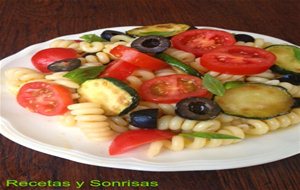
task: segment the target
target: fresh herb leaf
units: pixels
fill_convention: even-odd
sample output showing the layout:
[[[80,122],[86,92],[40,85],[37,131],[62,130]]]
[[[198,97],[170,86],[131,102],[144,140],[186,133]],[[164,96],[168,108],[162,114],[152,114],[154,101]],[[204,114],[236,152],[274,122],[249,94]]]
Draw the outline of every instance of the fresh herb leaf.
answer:
[[[80,38],[89,43],[94,42],[105,42],[106,40],[94,34],[87,34],[80,37]]]
[[[221,82],[221,81],[218,80],[212,76],[208,74],[205,74],[203,78],[203,84],[206,89],[207,87],[207,90],[214,94],[218,96],[223,96],[225,92],[225,88]]]
[[[94,67],[80,68],[76,69],[69,72],[64,75],[64,77],[68,78],[75,82],[79,84],[81,84],[87,80],[94,79],[98,77],[100,73],[104,70],[105,66],[92,66]]]
[[[240,138],[235,136],[223,134],[217,133],[200,132],[196,132],[194,133],[182,133],[179,135],[186,137],[196,137],[200,138],[215,139],[242,139]]]
[[[300,48],[296,47],[294,47],[293,50],[294,50],[294,54],[296,58],[296,59],[300,61]]]
[[[240,81],[231,81],[227,82],[223,84],[225,89],[227,90],[233,88],[239,87],[245,84],[244,82]]]

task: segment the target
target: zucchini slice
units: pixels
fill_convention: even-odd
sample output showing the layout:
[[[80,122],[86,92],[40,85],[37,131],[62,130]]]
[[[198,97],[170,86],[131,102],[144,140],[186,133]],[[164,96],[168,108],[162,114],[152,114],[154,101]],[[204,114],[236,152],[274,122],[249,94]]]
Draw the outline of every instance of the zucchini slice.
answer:
[[[93,102],[99,104],[105,112],[106,115],[114,116],[117,115],[122,115],[127,113],[133,109],[138,105],[139,101],[139,96],[135,90],[124,83],[116,79],[110,78],[101,78],[85,81],[78,90],[78,92],[80,95],[80,102]]]
[[[275,65],[271,68],[273,71],[281,74],[295,74],[300,75],[300,48],[296,47],[297,46],[285,45],[271,45],[271,46],[264,48],[268,51],[274,53],[277,58]]]
[[[128,35],[137,36],[147,36],[151,35],[167,37],[173,36],[185,31],[189,29],[191,26],[184,24],[167,23],[165,24],[160,24],[145,26],[136,28],[129,30],[126,32]]]
[[[285,114],[289,112],[292,108],[294,101],[293,97],[289,94],[285,88],[278,86],[254,83],[246,83],[246,84],[233,88],[226,90],[224,96],[215,96],[214,101],[220,106],[224,113],[237,116],[246,118],[261,119],[266,119]]]

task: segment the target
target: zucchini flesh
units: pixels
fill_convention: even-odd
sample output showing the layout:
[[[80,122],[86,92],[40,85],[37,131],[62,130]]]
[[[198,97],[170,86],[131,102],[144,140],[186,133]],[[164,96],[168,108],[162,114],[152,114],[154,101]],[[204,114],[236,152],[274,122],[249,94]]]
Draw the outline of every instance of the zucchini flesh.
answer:
[[[268,85],[264,84],[248,83],[237,87],[226,90],[224,96],[215,96],[214,100],[217,101],[216,102],[226,114],[233,115],[241,117],[257,119],[266,119],[285,114],[289,112],[292,108],[294,101],[293,97],[288,93],[286,89],[279,86]]]
[[[137,36],[147,36],[151,35],[167,37],[173,36],[185,31],[189,29],[191,26],[184,24],[167,23],[165,24],[160,24],[145,26],[136,28],[129,30],[126,32],[128,35]]]
[[[295,74],[299,75],[300,73],[300,48],[296,47],[297,46],[285,45],[272,45],[264,49],[274,54],[276,57],[277,58],[275,64],[271,69],[275,72],[282,74]]]
[[[136,91],[124,83],[115,79],[111,78],[102,78],[98,79],[90,80],[84,82],[78,90],[78,92],[80,95],[80,102],[91,102],[96,103],[101,106],[104,111],[106,115],[113,116],[126,114],[137,106],[139,101],[139,97]]]

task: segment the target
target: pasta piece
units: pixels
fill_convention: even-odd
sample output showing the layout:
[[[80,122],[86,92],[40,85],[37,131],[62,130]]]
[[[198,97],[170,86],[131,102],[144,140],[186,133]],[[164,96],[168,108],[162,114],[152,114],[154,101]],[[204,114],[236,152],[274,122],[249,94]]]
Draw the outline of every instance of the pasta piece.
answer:
[[[5,79],[8,86],[9,91],[13,93],[13,94],[17,94],[17,91],[18,93],[20,87],[24,84],[33,81],[42,80],[46,77],[45,76],[44,74],[32,69],[26,68],[16,67],[18,68],[11,68],[5,71],[4,76],[5,74]]]
[[[79,45],[80,45],[80,49],[85,52],[90,53],[94,53],[99,52],[104,48],[104,44],[101,42],[90,42],[92,43],[84,42],[80,42]]]
[[[106,53],[102,52],[98,52],[98,53],[95,54],[97,55],[88,55],[81,59],[84,59],[83,65],[85,63],[101,63],[101,65],[104,64],[106,64],[110,62],[111,61],[110,56]]]
[[[276,78],[276,75],[274,73],[273,74],[271,70],[267,70],[267,71],[257,74],[248,76],[244,79],[248,82],[250,82],[265,83],[271,80]]]
[[[139,70],[135,70],[131,75],[126,78],[126,80],[129,86],[130,86],[135,89],[138,89],[143,82],[151,79],[155,77],[154,73],[150,71],[142,69],[137,69]]]
[[[290,113],[280,116],[265,120],[247,119],[242,119],[243,122],[244,123],[238,126],[247,134],[252,135],[262,135],[267,133],[270,131],[276,130],[280,128],[283,128],[288,127],[295,124],[300,123],[300,108],[294,108]]]
[[[130,43],[126,42],[122,42],[122,41],[120,42],[108,43],[104,45],[104,47],[102,51],[103,52],[109,55],[111,59],[116,60],[114,59],[118,59],[116,57],[111,54],[110,53],[111,50],[115,47],[119,45],[130,46]]]
[[[52,81],[57,84],[59,84],[66,87],[73,89],[78,89],[80,87],[79,84],[78,84],[71,80],[65,77],[62,76],[68,72],[56,72],[45,76],[46,79]]]
[[[239,139],[215,139],[197,138],[199,137],[193,138],[189,138],[178,135],[174,136],[171,140],[158,141],[151,143],[147,152],[148,157],[153,157],[157,155],[161,152],[163,148],[166,148],[173,151],[181,151],[185,148],[194,149],[200,149],[205,147],[210,148],[214,147],[223,146],[236,143],[241,141],[241,140],[245,138],[245,133],[239,127],[231,126],[226,126],[217,131],[216,133],[221,134],[223,134],[235,136],[241,138]]]
[[[108,119],[104,114],[104,112],[99,105],[98,105],[94,103],[76,103],[78,104],[73,104],[68,106],[68,108],[71,112],[71,114],[75,116],[75,119],[77,123],[77,125],[87,138],[91,140],[95,140],[99,141],[112,139],[114,137],[115,133],[110,127],[110,123]]]
[[[135,111],[143,109],[159,109],[161,113],[168,115],[175,115],[175,104],[165,104],[161,103],[157,104],[152,102],[141,101],[138,106],[135,110]]]
[[[120,42],[121,41],[130,43],[131,42],[136,39],[134,38],[133,38],[127,35],[125,35],[119,34],[121,35],[116,35],[112,37],[111,37],[110,41],[113,42]]]
[[[127,120],[126,119],[119,116],[109,117],[110,123],[110,127],[116,132],[121,133],[127,131],[128,129],[129,124]]]
[[[73,40],[69,40],[57,39],[59,40],[55,40],[50,43],[50,47],[53,48],[57,47],[64,48],[70,48],[75,49],[78,53],[79,51],[79,53],[83,51],[81,49],[79,43]]]
[[[177,73],[174,69],[168,68],[164,69],[163,69],[155,71],[155,76],[158,76],[156,77],[161,76],[165,76],[174,74],[178,74]]]
[[[201,65],[201,58],[199,57],[195,59],[195,61],[189,63],[189,67],[190,66],[195,69],[199,72],[203,74],[209,71],[209,70]]]
[[[213,132],[218,130],[221,126],[221,122],[215,119],[211,120],[201,121],[184,119],[184,118],[177,116],[167,115],[165,115],[158,119],[158,129],[162,130],[166,130],[169,129],[175,131],[192,131],[197,132],[201,131],[208,132]]]
[[[247,46],[260,48],[264,48],[273,44],[269,42],[265,42],[263,39],[259,38],[255,38],[255,41],[253,42],[246,42],[246,43],[242,41],[235,42],[237,43],[234,45],[243,45]]]
[[[75,116],[70,113],[71,112],[67,112],[63,115],[59,116],[59,120],[62,125],[65,126],[69,126],[67,127],[73,126],[77,125],[76,124]]]
[[[243,75],[236,75],[221,73],[213,71],[210,71],[206,73],[209,74],[219,80],[223,83],[230,81],[244,81],[245,76]]]
[[[191,53],[184,51],[174,48],[169,48],[163,52],[175,58],[184,63],[188,64],[195,61],[195,55]]]

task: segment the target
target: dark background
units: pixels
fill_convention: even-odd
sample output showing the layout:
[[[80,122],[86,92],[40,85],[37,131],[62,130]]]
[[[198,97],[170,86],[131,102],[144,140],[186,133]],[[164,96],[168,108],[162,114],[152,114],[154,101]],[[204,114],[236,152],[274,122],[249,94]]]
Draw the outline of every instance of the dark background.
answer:
[[[48,40],[59,36],[83,32],[106,27],[133,25],[145,25],[170,22],[177,22],[200,26],[211,26],[259,33],[279,38],[300,45],[300,3],[295,0],[226,0],[198,0],[72,0],[0,0],[0,49],[0,60],[30,45]],[[5,180],[12,179],[29,181],[52,180],[69,181],[74,182],[80,180],[87,182],[93,179],[117,181],[115,180],[159,181],[159,189],[167,190],[171,189],[232,190],[237,189],[288,190],[300,188],[300,159],[299,155],[279,161],[262,165],[238,169],[214,171],[168,172],[146,172],[98,167],[81,164],[34,151],[19,145],[1,136],[0,141],[0,174],[3,190]]]

